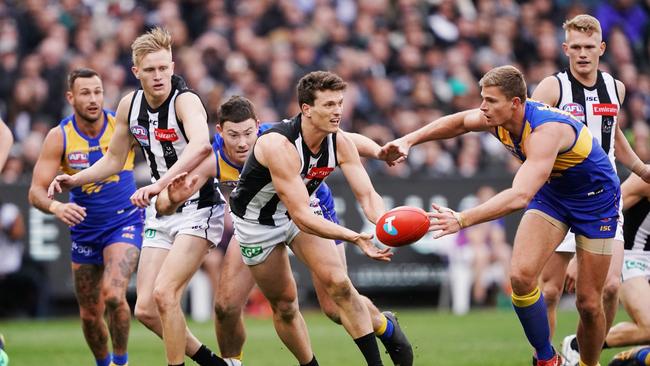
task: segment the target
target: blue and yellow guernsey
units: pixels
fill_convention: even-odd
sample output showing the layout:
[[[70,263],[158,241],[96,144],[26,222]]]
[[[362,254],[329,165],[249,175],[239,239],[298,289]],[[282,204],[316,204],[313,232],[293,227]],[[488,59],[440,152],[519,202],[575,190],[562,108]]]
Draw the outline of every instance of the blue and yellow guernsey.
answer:
[[[86,208],[87,215],[84,221],[72,229],[81,229],[85,227],[104,227],[108,224],[113,224],[117,214],[127,213],[135,208],[130,201],[130,196],[136,191],[136,186],[133,173],[134,163],[134,152],[131,148],[123,169],[120,173],[109,177],[100,182],[91,183],[72,189],[70,193],[70,201]],[[89,167],[100,159],[108,149],[109,143],[114,131],[116,122],[114,112],[104,110],[104,124],[101,131],[97,137],[91,138],[79,130],[74,115],[68,117],[62,120],[59,125],[63,133],[63,152],[61,168],[64,173],[71,175],[79,172]]]
[[[602,188],[613,188],[621,184],[606,154],[584,124],[566,112],[532,100],[527,100],[525,107],[524,123],[520,137],[512,136],[507,130],[500,126],[496,128],[495,134],[510,152],[522,162],[526,160],[525,142],[534,130],[545,123],[552,122],[568,124],[574,129],[576,136],[574,143],[570,148],[558,154],[555,161],[551,175],[543,189],[551,189],[556,193],[562,195],[581,195],[596,191]]]
[[[527,208],[540,210],[567,224],[574,233],[591,238],[609,238],[614,236],[620,196],[620,182],[606,153],[584,124],[566,112],[529,99],[525,105],[524,123],[520,136],[513,136],[501,126],[497,127],[494,133],[510,152],[523,162],[526,158],[525,143],[534,130],[545,123],[563,123],[571,126],[575,133],[574,145],[557,155],[550,177],[535,195]]]

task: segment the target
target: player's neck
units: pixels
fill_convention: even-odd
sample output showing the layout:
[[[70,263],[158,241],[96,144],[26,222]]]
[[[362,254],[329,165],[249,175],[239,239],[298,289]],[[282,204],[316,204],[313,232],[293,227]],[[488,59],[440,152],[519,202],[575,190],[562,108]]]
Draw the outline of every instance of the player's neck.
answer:
[[[105,115],[101,112],[100,118],[94,122],[89,121],[85,119],[79,115],[75,113],[75,122],[77,127],[80,132],[89,137],[94,138],[98,136],[101,132],[103,128]]]
[[[513,115],[511,120],[505,122],[501,126],[509,132],[511,136],[516,136],[517,138],[521,138],[520,134],[522,133],[522,128],[524,123],[525,111],[525,103],[522,106],[513,112]]]
[[[585,74],[577,73],[575,70],[571,69],[571,73],[574,78],[583,85],[587,87],[592,87],[596,84],[598,75],[598,71],[596,67],[592,72]]]
[[[314,127],[313,123],[303,116],[303,121],[307,123],[301,123],[302,134],[304,142],[312,153],[317,153],[320,149],[321,144],[325,138],[329,133],[325,131],[322,131]]]
[[[154,96],[150,94],[145,90],[144,91],[144,96],[146,100],[148,105],[153,109],[157,109],[159,107],[166,101],[170,94],[171,94],[172,90],[170,88],[169,92],[164,95],[158,96]]]

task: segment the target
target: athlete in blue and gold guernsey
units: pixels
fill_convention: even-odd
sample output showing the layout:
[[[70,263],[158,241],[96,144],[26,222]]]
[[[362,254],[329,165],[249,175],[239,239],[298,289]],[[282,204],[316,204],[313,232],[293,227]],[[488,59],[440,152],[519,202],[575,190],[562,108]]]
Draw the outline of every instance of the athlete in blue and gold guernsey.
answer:
[[[30,203],[42,211],[53,214],[70,227],[72,246],[71,254],[73,275],[84,335],[98,366],[117,365],[126,365],[128,360],[127,349],[131,312],[126,299],[127,286],[137,263],[142,242],[143,211],[132,204],[129,197],[137,190],[133,174],[134,154],[132,149],[122,171],[102,181],[88,184],[70,190],[70,203],[64,203],[48,198],[46,189],[59,170],[71,175],[91,166],[103,156],[107,149],[115,127],[114,113],[103,109],[103,92],[102,81],[96,72],[90,69],[83,68],[72,71],[68,78],[69,91],[65,95],[75,112],[50,131],[45,140],[38,160],[34,168],[32,183],[29,194]],[[110,332],[113,352],[109,352],[107,341]],[[107,311],[108,322],[103,321]]]
[[[536,352],[538,366],[562,365],[562,359],[550,343],[546,306],[538,286],[538,278],[544,265],[569,229],[576,234],[578,271],[577,282],[577,305],[580,316],[577,334],[581,352],[581,365],[598,365],[606,328],[602,300],[602,292],[611,257],[612,241],[616,231],[620,193],[620,183],[605,152],[586,127],[567,113],[540,103],[526,99],[526,83],[520,71],[510,65],[489,70],[480,81],[482,100],[480,108],[443,117],[384,146],[379,157],[390,162],[405,157],[411,146],[427,141],[454,137],[472,131],[488,131],[494,134],[508,150],[523,162],[514,178],[512,186],[482,204],[462,212],[456,212],[448,208],[433,205],[430,230],[438,237],[456,232],[462,228],[498,218],[526,207],[515,238],[511,267],[512,302],[527,337]]]

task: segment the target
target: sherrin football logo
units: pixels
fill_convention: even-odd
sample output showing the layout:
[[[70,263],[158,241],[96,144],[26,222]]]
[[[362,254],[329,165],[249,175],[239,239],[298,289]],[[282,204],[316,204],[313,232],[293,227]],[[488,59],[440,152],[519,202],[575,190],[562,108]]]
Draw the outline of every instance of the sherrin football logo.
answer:
[[[395,216],[390,216],[385,219],[385,222],[383,226],[384,231],[390,235],[394,236],[398,234],[398,232],[396,228],[392,225],[392,221],[397,217]]]

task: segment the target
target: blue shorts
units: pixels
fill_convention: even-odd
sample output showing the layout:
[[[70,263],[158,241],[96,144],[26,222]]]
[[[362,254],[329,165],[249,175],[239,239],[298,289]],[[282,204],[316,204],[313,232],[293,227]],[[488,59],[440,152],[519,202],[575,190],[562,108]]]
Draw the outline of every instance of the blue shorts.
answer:
[[[528,205],[527,210],[534,209],[541,211],[566,224],[572,232],[590,239],[602,239],[615,237],[619,215],[620,187],[610,188],[601,188],[592,193],[579,196],[564,196],[556,194],[546,186],[543,186]]]
[[[78,227],[76,226],[71,228],[71,238],[72,242],[71,251],[71,259],[73,263],[86,264],[95,264],[100,265],[104,263],[103,250],[112,244],[119,243],[125,243],[130,244],[140,249],[142,245],[143,238],[144,214],[141,209],[137,209],[123,217],[113,221],[113,225],[107,227],[91,229],[90,227]]]
[[[323,215],[324,218],[334,223],[339,224],[340,224],[335,211],[334,207],[328,207],[328,205],[322,204],[321,203],[320,207],[322,211]],[[336,245],[342,244],[344,242],[341,240],[335,240]]]

